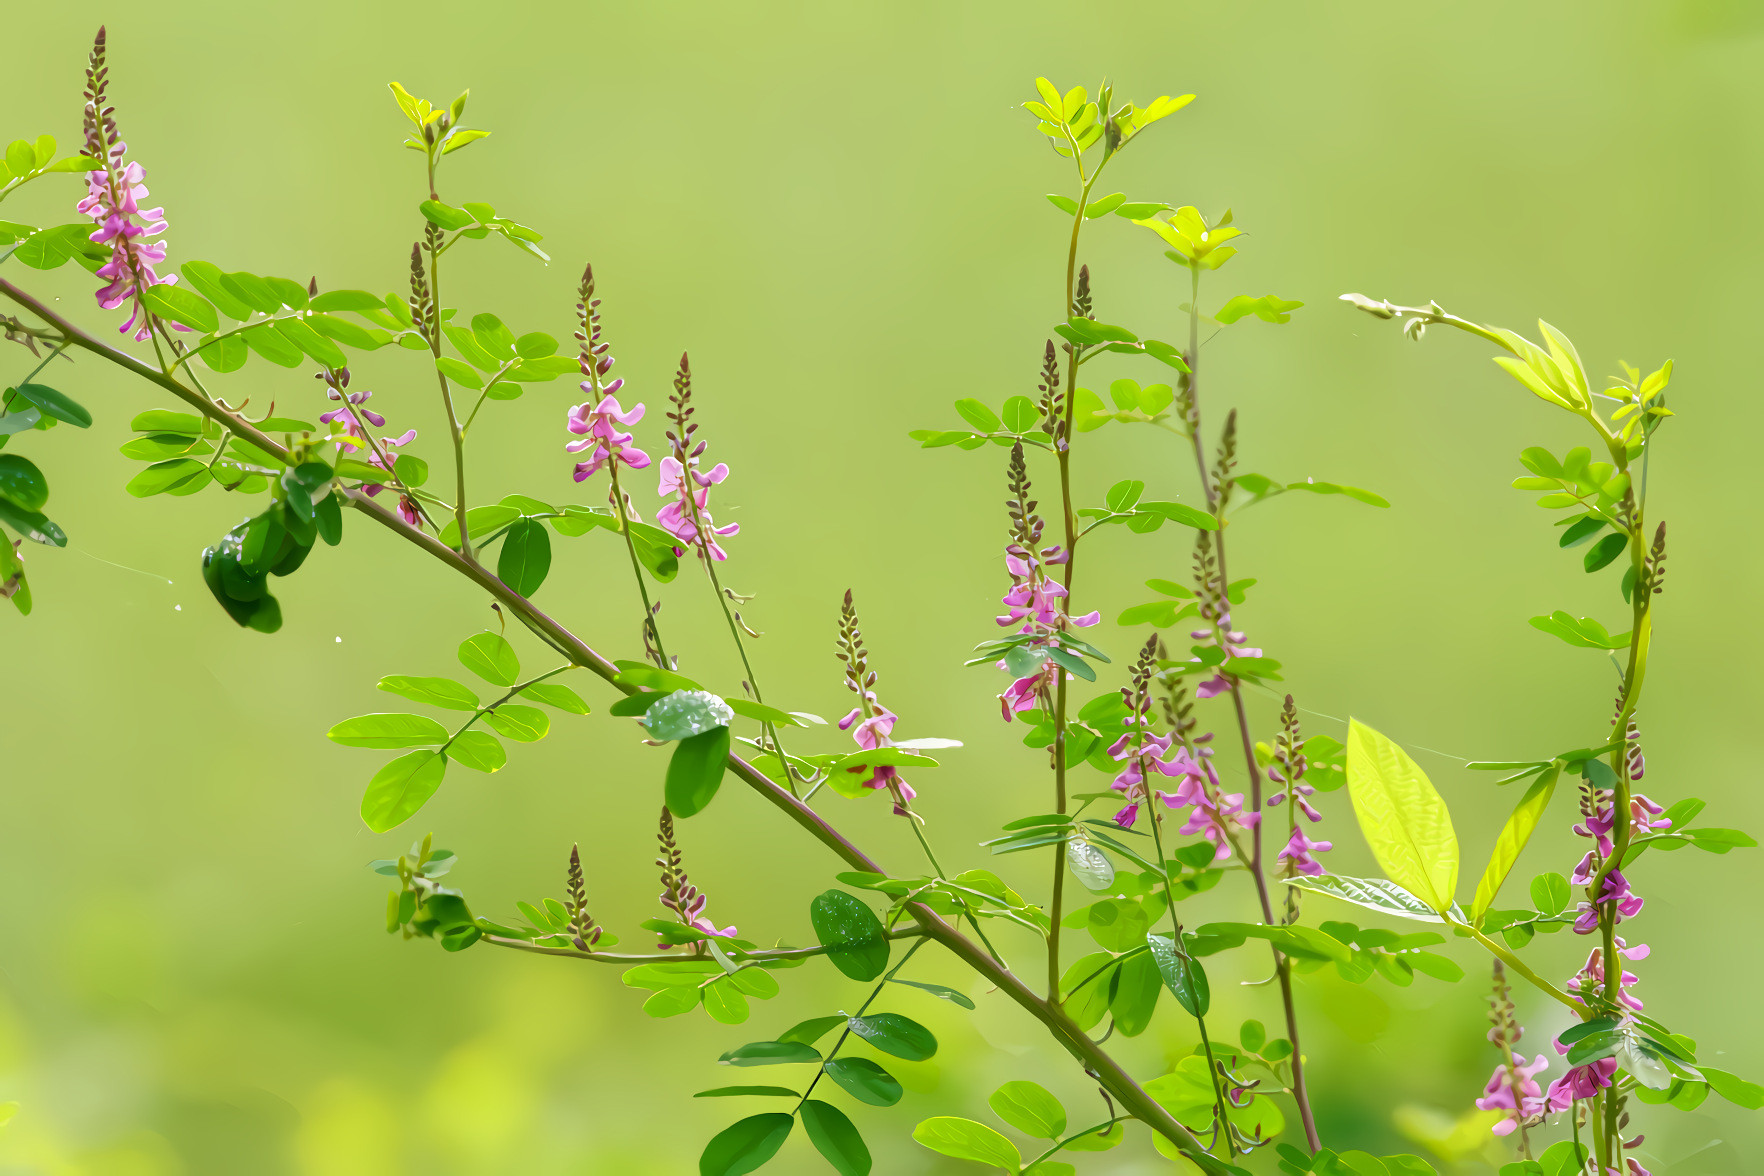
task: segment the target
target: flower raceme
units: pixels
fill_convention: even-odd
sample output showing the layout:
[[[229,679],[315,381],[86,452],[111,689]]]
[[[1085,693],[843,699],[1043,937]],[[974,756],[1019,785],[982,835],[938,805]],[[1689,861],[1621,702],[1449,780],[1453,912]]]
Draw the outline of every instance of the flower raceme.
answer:
[[[1005,565],[1012,584],[1001,599],[1006,611],[994,619],[1001,628],[1014,628],[1027,639],[997,664],[999,669],[1018,675],[999,697],[1003,718],[1009,723],[1015,714],[1040,706],[1060,680],[1061,667],[1046,655],[1062,631],[1093,626],[1101,620],[1098,610],[1074,618],[1068,613],[1068,589],[1054,578],[1048,569],[1070,563],[1070,553],[1059,545],[1040,547],[1045,522],[1035,513],[1038,503],[1029,498],[1030,486],[1022,444],[1013,445],[1008,481],[1011,496],[1007,501],[1013,535],[1005,548]]]
[[[866,651],[851,591],[847,589],[842,608],[838,656],[845,664],[845,686],[859,696],[858,704],[838,722],[839,729],[850,733],[860,749],[870,751],[893,745],[892,734],[898,716],[879,703],[874,689],[878,675],[868,667]],[[894,814],[910,817],[910,802],[918,797],[916,790],[901,777],[896,765],[859,765],[853,772],[868,773],[861,786],[875,790],[886,789],[894,800]]]
[[[162,208],[141,208],[148,195],[144,167],[137,161],[125,162],[128,144],[119,137],[113,107],[107,105],[106,31],[101,26],[88,61],[85,118],[86,154],[104,165],[87,173],[88,195],[77,204],[77,211],[93,220],[98,226],[89,237],[94,243],[111,247],[111,257],[94,272],[107,283],[95,293],[99,307],[110,311],[132,301],[130,315],[118,331],[142,342],[152,337],[151,319],[141,300],[142,292],[153,285],[176,282],[175,275],[160,276],[153,268],[167,258],[164,240],[153,240],[167,228]]]
[[[692,548],[702,556],[721,562],[729,557],[717,540],[739,533],[739,523],[716,527],[708,502],[710,488],[728,478],[728,465],[720,462],[708,472],[700,472],[698,465],[707,443],[693,440],[698,427],[692,420],[690,358],[683,353],[675,382],[675,394],[669,398],[673,408],[668,417],[673,427],[666,433],[673,452],[660,462],[659,496],[671,499],[658,510],[657,523],[677,540],[676,555]]]
[[[1525,1063],[1521,1054],[1515,1054],[1515,1063],[1511,1073],[1506,1062],[1497,1064],[1485,1088],[1484,1095],[1474,1100],[1478,1110],[1506,1110],[1507,1115],[1493,1125],[1493,1133],[1500,1136],[1512,1134],[1523,1121],[1543,1114],[1547,1108],[1547,1099],[1535,1076],[1549,1067],[1549,1057],[1540,1053],[1533,1062]],[[1519,1091],[1519,1102],[1515,1103],[1515,1085]]]
[[[327,384],[327,399],[340,402],[340,406],[318,416],[321,423],[342,425],[346,440],[339,441],[339,448],[359,457],[366,464],[393,474],[394,449],[407,445],[416,439],[418,431],[413,428],[396,437],[373,437],[368,428],[385,428],[386,418],[375,410],[366,407],[366,403],[375,394],[371,391],[349,392],[350,371],[345,368],[320,374]],[[410,525],[418,525],[421,517],[415,503],[406,495],[401,495],[397,513]],[[363,485],[363,493],[375,498],[386,488],[384,484],[371,483]]]

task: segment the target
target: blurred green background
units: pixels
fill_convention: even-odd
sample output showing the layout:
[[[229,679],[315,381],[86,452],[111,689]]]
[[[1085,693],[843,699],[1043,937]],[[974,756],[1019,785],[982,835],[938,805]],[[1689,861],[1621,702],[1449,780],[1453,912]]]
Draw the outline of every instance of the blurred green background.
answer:
[[[1450,758],[1535,756],[1591,738],[1609,715],[1611,669],[1524,624],[1557,607],[1618,622],[1615,576],[1585,577],[1527,496],[1507,488],[1521,446],[1579,444],[1571,428],[1494,369],[1475,340],[1435,333],[1419,347],[1332,299],[1352,288],[1526,329],[1541,314],[1572,335],[1595,373],[1676,357],[1675,418],[1654,457],[1654,501],[1674,540],[1643,721],[1654,797],[1705,796],[1709,824],[1764,827],[1747,735],[1764,700],[1755,609],[1755,286],[1764,180],[1764,10],[1749,0],[1540,4],[1055,3],[223,5],[173,1],[149,6],[23,6],[9,15],[0,135],[78,138],[82,60],[96,24],[109,21],[117,117],[168,216],[171,256],[382,291],[403,286],[422,181],[385,83],[443,100],[470,85],[469,120],[495,136],[448,161],[443,197],[486,200],[547,234],[548,269],[494,241],[455,254],[447,301],[566,337],[581,262],[595,262],[620,373],[656,419],[679,351],[692,349],[710,458],[731,463],[718,518],[742,522],[726,581],[751,593],[761,680],[788,705],[835,716],[848,706],[832,651],[839,593],[853,586],[898,732],[968,741],[917,784],[944,860],[976,865],[1000,821],[1045,807],[1043,761],[997,720],[994,672],[959,668],[1003,588],[1003,452],[918,451],[906,430],[955,424],[951,399],[1030,393],[1062,280],[1064,220],[1041,198],[1070,180],[1020,108],[1037,73],[1133,97],[1200,93],[1117,162],[1102,190],[1234,212],[1251,236],[1211,289],[1304,299],[1290,325],[1239,324],[1209,348],[1211,408],[1241,407],[1245,469],[1374,487],[1392,510],[1299,495],[1253,510],[1234,531],[1233,572],[1262,580],[1239,618],[1313,712],[1361,717],[1415,748],[1453,804],[1474,871],[1511,800]],[[29,437],[71,548],[30,553],[37,614],[0,621],[4,805],[0,849],[0,1096],[23,1104],[0,1138],[0,1171],[101,1176],[682,1173],[737,1107],[686,1095],[726,1080],[720,1051],[862,998],[829,968],[805,967],[744,1027],[645,1018],[614,970],[478,948],[459,956],[383,934],[384,884],[364,867],[429,829],[463,858],[452,878],[486,915],[559,889],[568,846],[583,843],[594,912],[635,946],[654,907],[653,831],[663,761],[621,722],[571,718],[492,778],[457,772],[413,824],[381,838],[357,821],[359,791],[381,758],[322,739],[331,722],[384,704],[382,673],[455,674],[454,644],[494,620],[481,596],[364,524],[279,589],[288,623],[274,639],[235,629],[202,588],[196,554],[243,514],[218,495],[137,500],[123,494],[128,419],[165,398],[85,359],[52,374],[99,422]],[[1484,960],[1454,945],[1472,976],[1459,986],[1303,983],[1313,1079],[1329,1142],[1388,1153],[1467,1111],[1495,1058],[1483,1038]],[[1757,854],[1645,858],[1642,996],[1719,1066],[1764,1075],[1764,1032],[1749,1000],[1760,964]],[[857,1110],[883,1173],[973,1172],[906,1139],[919,1117],[985,1111],[983,1096],[1004,1078],[1036,1077],[1087,1114],[1096,1096],[1011,1005],[976,989],[977,1015],[910,993],[896,1001],[945,1042],[895,1111]],[[682,837],[713,916],[759,939],[807,940],[806,904],[838,866],[749,793],[732,787]],[[538,386],[478,429],[475,500],[515,491],[571,502],[563,383]],[[1086,235],[1101,318],[1172,336],[1186,287],[1147,234],[1109,217]],[[567,543],[539,602],[610,654],[631,655],[637,628],[622,552],[602,534]],[[1642,1109],[1655,1173],[1739,1173],[1764,1144],[1760,1121],[1713,1099],[1691,1116]],[[1081,604],[1110,616],[1146,596],[1138,581],[1186,569],[1185,532],[1111,533],[1088,553]],[[1130,473],[1167,498],[1193,489],[1169,435],[1115,428],[1084,436],[1075,464],[1085,500]],[[362,361],[355,381],[442,466],[445,435],[419,364],[395,350]],[[738,677],[702,579],[690,572],[662,593],[682,667],[731,690]],[[289,415],[321,411],[317,382],[256,361],[226,386]],[[841,825],[904,871],[916,851],[884,803],[829,802]],[[1220,1023],[1277,1014],[1249,952],[1214,968]],[[1188,1023],[1171,1015],[1121,1052],[1146,1077],[1193,1047]],[[12,267],[84,321],[114,329],[74,266],[47,276]],[[35,183],[5,214],[43,224],[72,220],[73,180]],[[1520,870],[1569,869],[1577,855],[1561,805]],[[1339,872],[1371,869],[1341,794],[1325,800]],[[1082,1168],[1120,1174],[1168,1170],[1142,1138]],[[1531,949],[1547,975],[1572,974],[1585,945],[1557,935]],[[825,1171],[799,1135],[769,1171]],[[935,950],[916,974],[973,989]],[[1045,867],[1013,858],[1006,869],[1039,897]],[[1243,916],[1243,895],[1214,892],[1204,909]],[[1102,640],[1121,655],[1139,638],[1105,624]]]

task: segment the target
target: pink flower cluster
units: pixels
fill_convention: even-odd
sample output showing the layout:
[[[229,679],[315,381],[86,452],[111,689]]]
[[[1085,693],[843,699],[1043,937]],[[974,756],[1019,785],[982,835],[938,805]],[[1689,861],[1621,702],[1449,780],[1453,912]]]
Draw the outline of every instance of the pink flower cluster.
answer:
[[[1068,563],[1070,554],[1057,545],[1037,550],[1021,542],[1013,542],[1005,548],[1005,563],[1013,585],[1001,599],[1006,613],[995,618],[1000,627],[1018,627],[1018,631],[1033,638],[1021,648],[1043,652],[1057,642],[1057,633],[1065,629],[1090,627],[1100,622],[1099,610],[1073,618],[1066,613],[1067,589],[1049,574],[1047,568]],[[1032,672],[1016,678],[999,697],[1003,717],[1008,723],[1016,713],[1036,708],[1044,687],[1051,690],[1064,670],[1051,659],[1042,660]],[[997,668],[1008,671],[1008,662],[1001,660]]]
[[[737,534],[741,528],[737,522],[717,528],[708,506],[709,488],[725,480],[729,472],[727,465],[720,462],[707,473],[696,468],[706,443],[700,442],[684,459],[671,455],[662,459],[658,492],[661,497],[673,499],[658,510],[657,523],[680,542],[675,554],[682,554],[689,548],[698,550],[717,561],[727,560],[728,555],[716,539]]]
[[[866,690],[859,706],[854,708],[837,723],[840,730],[849,730],[858,746],[866,751],[893,745],[891,734],[898,716],[879,704],[875,692]],[[849,771],[869,774],[861,784],[868,789],[887,789],[894,801],[894,814],[909,816],[909,804],[918,794],[899,774],[895,765],[861,765]]]
[[[1303,780],[1307,764],[1302,752],[1294,756],[1284,773],[1279,764],[1270,765],[1266,774],[1272,782],[1287,786],[1268,798],[1267,807],[1273,808],[1289,801],[1312,823],[1320,822],[1323,816],[1311,803],[1309,798],[1315,795],[1315,788]],[[1310,838],[1294,819],[1287,844],[1276,855],[1284,876],[1320,876],[1326,872],[1314,855],[1334,849],[1332,842]]]
[[[1264,654],[1262,648],[1246,646],[1247,637],[1244,632],[1232,630],[1230,613],[1228,608],[1220,614],[1216,628],[1198,629],[1191,631],[1190,637],[1203,645],[1219,645],[1219,634],[1223,635],[1223,651],[1227,660],[1233,657],[1260,657]],[[1198,685],[1195,692],[1198,699],[1210,699],[1229,690],[1229,681],[1223,673],[1219,673]]]
[[[623,409],[615,393],[623,386],[623,379],[613,381],[597,401],[593,400],[595,390],[592,381],[582,381],[581,390],[590,395],[590,400],[569,409],[567,425],[570,432],[584,439],[566,444],[566,451],[572,453],[587,451],[587,456],[574,467],[574,481],[581,482],[599,472],[611,462],[617,462],[633,470],[647,468],[651,463],[650,457],[632,444],[633,438],[631,432],[621,432],[618,426],[633,426],[643,418],[647,407],[640,402],[628,411]]]
[[[1494,1134],[1504,1136],[1513,1133],[1521,1122],[1543,1114],[1548,1109],[1546,1097],[1535,1076],[1549,1067],[1549,1057],[1540,1053],[1533,1063],[1525,1063],[1523,1054],[1514,1054],[1520,1101],[1516,1106],[1514,1094],[1514,1077],[1506,1063],[1497,1064],[1485,1088],[1484,1095],[1474,1101],[1481,1110],[1504,1110],[1510,1113],[1491,1128]]]
[[[418,432],[413,428],[396,437],[370,439],[367,427],[384,428],[387,420],[376,411],[365,407],[366,402],[375,394],[371,391],[346,392],[349,374],[345,368],[337,373],[338,386],[327,383],[327,398],[333,401],[341,401],[339,407],[320,415],[320,423],[342,423],[347,437],[359,442],[359,448],[347,447],[364,463],[391,473],[394,456],[391,451],[415,440]],[[418,525],[421,516],[412,500],[401,494],[397,509],[404,521],[413,526]],[[372,498],[386,489],[383,484],[367,484],[362,489]]]
[[[1189,808],[1178,833],[1187,836],[1202,835],[1216,847],[1215,861],[1231,856],[1230,836],[1242,830],[1254,829],[1262,814],[1243,811],[1243,793],[1223,793],[1210,758],[1211,748],[1200,748],[1198,762],[1184,747],[1177,747],[1171,755],[1172,737],[1145,731],[1129,730],[1109,748],[1110,756],[1125,766],[1110,786],[1128,802],[1113,817],[1120,828],[1130,828],[1136,822],[1141,805],[1149,802],[1152,792],[1147,782],[1152,773],[1177,780],[1174,791],[1156,790],[1155,795],[1170,809]]]

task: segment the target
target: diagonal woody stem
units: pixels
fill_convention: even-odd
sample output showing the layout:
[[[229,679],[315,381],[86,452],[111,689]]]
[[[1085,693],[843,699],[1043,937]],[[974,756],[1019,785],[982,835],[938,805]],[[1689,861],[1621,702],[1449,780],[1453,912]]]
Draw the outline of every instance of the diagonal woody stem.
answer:
[[[907,905],[907,914],[925,936],[935,940],[1034,1017],[1128,1112],[1168,1139],[1206,1174],[1223,1176],[1227,1167],[1211,1154],[1112,1057],[1075,1024],[1058,1005],[1047,1002],[979,946],[921,902]],[[353,508],[478,585],[576,663],[629,694],[636,690],[613,682],[619,671],[610,661],[474,561],[383,508],[359,490],[346,490],[343,494]],[[13,283],[0,278],[0,293],[57,329],[67,342],[153,383],[272,455],[286,460],[288,450],[247,421],[175,379],[83,330]],[[729,755],[729,771],[852,868],[885,874],[877,863],[808,806],[740,756]]]

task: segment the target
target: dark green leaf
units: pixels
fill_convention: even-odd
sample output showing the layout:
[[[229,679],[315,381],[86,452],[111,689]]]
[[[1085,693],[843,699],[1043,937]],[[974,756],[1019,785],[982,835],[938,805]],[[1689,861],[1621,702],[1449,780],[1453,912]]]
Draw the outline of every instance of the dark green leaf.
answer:
[[[906,1017],[889,1012],[850,1018],[851,1032],[878,1050],[911,1061],[926,1060],[935,1054],[937,1046],[935,1037],[928,1029]]]
[[[842,1015],[833,1015],[808,1020],[800,1023],[779,1036],[778,1041],[782,1043],[798,1043],[811,1046],[833,1028],[845,1025],[848,1018]]]
[[[946,986],[932,983],[893,978],[891,982],[921,989],[966,1009],[973,1010],[977,1007],[971,999],[959,991]]]
[[[860,981],[872,981],[885,970],[890,956],[890,946],[881,923],[865,903],[844,891],[830,890],[812,900],[810,908],[811,921],[819,942],[829,949],[828,958],[844,975]]]
[[[789,1088],[778,1086],[765,1086],[733,1086],[717,1088],[696,1093],[693,1098],[751,1096],[766,1096],[795,1098],[800,1097],[799,1092]]]
[[[1629,543],[1628,535],[1620,533],[1613,533],[1604,537],[1588,551],[1583,560],[1585,570],[1589,573],[1595,572],[1605,567],[1623,554]]]
[[[799,1110],[806,1131],[816,1148],[841,1176],[868,1176],[872,1166],[871,1156],[857,1129],[843,1113],[828,1103],[811,1099],[805,1101]]]
[[[903,1094],[903,1088],[886,1070],[868,1059],[851,1057],[835,1059],[826,1063],[824,1067],[827,1075],[854,1097],[868,1104],[878,1106],[891,1106],[899,1102]]]
[[[1210,1006],[1210,990],[1205,971],[1198,962],[1184,954],[1179,955],[1172,939],[1167,936],[1152,934],[1147,936],[1147,944],[1161,976],[1179,1004],[1193,1016],[1200,1017],[1206,1014]]]
[[[89,427],[93,420],[91,414],[81,405],[57,390],[41,384],[27,383],[18,386],[14,391],[37,408],[45,415],[81,428]]]
[[[0,497],[0,522],[11,528],[26,539],[51,546],[62,547],[66,546],[66,536],[60,527],[39,512],[25,510],[15,505],[8,498]],[[0,535],[0,543],[6,543],[10,549],[10,540]]]
[[[708,1143],[700,1158],[699,1169],[700,1176],[737,1176],[754,1171],[766,1163],[778,1152],[794,1126],[794,1116],[788,1113],[774,1112],[746,1118],[721,1132]]]
[[[530,597],[541,587],[550,569],[552,556],[549,532],[538,520],[524,518],[508,527],[498,559],[498,577],[519,596]]]
[[[29,512],[39,512],[47,503],[49,491],[47,481],[35,464],[18,454],[0,453],[0,495],[22,510]]]
[[[788,1041],[779,1040],[750,1043],[724,1053],[719,1060],[726,1064],[743,1067],[820,1061],[822,1056],[818,1050],[800,1040]]]
[[[679,740],[668,765],[665,789],[666,804],[677,817],[689,817],[701,811],[710,803],[721,783],[730,749],[730,732],[725,725]]]

